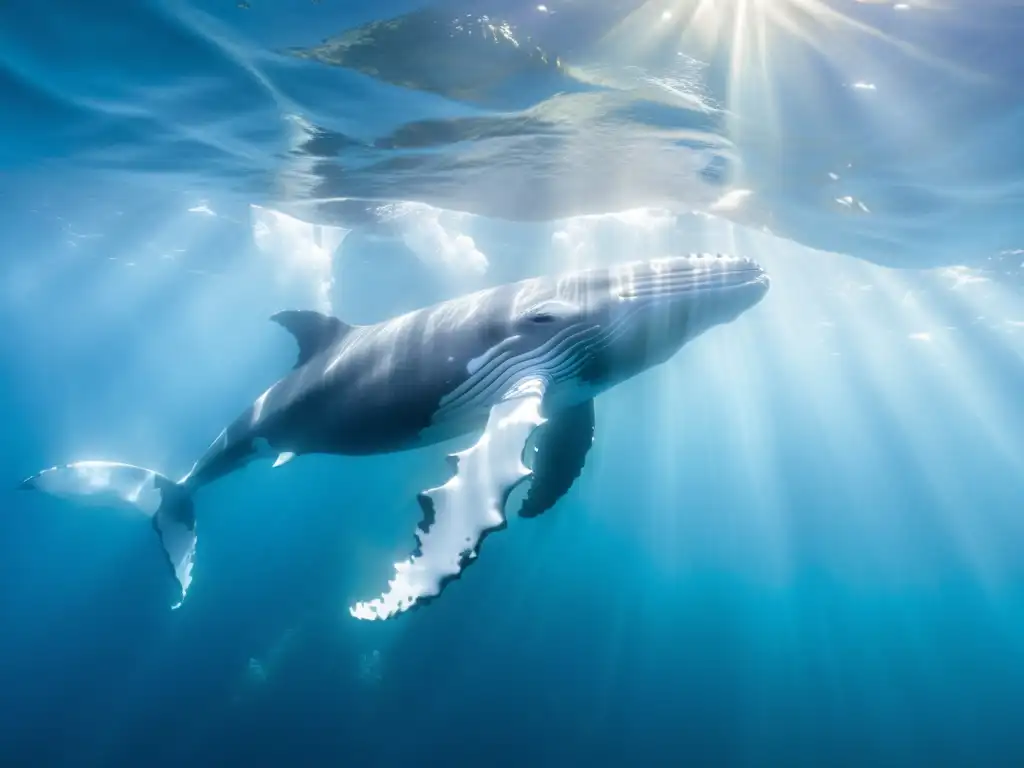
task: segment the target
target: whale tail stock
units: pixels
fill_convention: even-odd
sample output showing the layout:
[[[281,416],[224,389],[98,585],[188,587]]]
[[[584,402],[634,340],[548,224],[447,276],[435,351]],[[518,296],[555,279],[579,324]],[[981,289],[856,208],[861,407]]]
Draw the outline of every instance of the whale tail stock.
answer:
[[[165,554],[181,590],[181,598],[173,607],[180,606],[188,590],[197,540],[193,500],[189,488],[153,470],[124,463],[101,461],[80,461],[47,469],[24,480],[20,485],[22,489],[35,490],[88,505],[130,509],[148,516],[159,537]]]

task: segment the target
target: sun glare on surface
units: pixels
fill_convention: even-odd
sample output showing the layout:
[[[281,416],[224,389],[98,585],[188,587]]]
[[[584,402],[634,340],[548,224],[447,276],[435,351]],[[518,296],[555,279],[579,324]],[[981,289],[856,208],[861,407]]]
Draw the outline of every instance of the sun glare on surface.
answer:
[[[903,57],[934,67],[940,73],[974,80],[978,76],[867,22],[891,12],[893,24],[885,23],[885,30],[899,29],[898,24],[913,23],[914,14],[907,11],[928,11],[927,5],[880,0],[647,0],[620,21],[603,39],[607,52],[638,60],[654,52],[696,57],[724,75],[719,103],[730,139],[739,143],[746,137],[760,142],[781,140],[778,116],[787,112],[779,102],[780,92],[815,104],[829,96],[828,90],[839,86],[867,94],[882,87],[865,76],[882,70],[895,80],[883,84],[889,97],[904,104],[914,95],[906,92],[910,86],[896,81],[889,55]]]

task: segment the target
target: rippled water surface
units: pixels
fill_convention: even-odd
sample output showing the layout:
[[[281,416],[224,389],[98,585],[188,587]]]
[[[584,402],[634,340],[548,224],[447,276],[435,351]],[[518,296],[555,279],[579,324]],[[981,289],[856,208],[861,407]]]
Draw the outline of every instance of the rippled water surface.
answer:
[[[538,220],[653,206],[710,211],[810,245],[884,262],[929,264],[977,261],[1021,246],[1021,65],[1014,47],[1024,26],[1016,3],[866,3],[849,0],[751,0],[563,2],[549,6],[498,0],[494,2],[358,4],[332,2],[4,4],[3,98],[13,119],[5,125],[4,165],[23,173],[39,172],[40,160],[110,173],[147,174],[164,189],[198,190],[286,208],[305,220],[349,226],[381,220],[375,203],[399,198],[508,220]]]

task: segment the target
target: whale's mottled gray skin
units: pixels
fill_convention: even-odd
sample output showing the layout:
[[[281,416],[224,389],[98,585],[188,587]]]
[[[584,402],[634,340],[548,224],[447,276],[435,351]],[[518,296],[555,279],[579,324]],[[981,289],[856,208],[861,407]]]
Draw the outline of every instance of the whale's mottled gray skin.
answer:
[[[471,294],[374,325],[353,327],[335,318],[308,311],[283,311],[272,318],[295,336],[300,350],[295,368],[264,393],[221,433],[189,473],[176,484],[153,470],[106,462],[79,462],[47,470],[25,481],[24,486],[81,498],[108,492],[151,515],[184,593],[190,582],[196,532],[192,498],[199,488],[262,456],[278,457],[275,466],[298,455],[316,453],[351,455],[385,453],[420,447],[483,429],[492,410],[518,382],[528,379],[543,381],[542,411],[548,421],[539,432],[532,485],[520,514],[533,517],[551,507],[580,474],[595,431],[593,397],[667,359],[689,341],[713,326],[729,322],[759,302],[768,291],[768,278],[760,267],[748,259],[703,255],[670,258],[525,280]]]
[[[482,361],[490,352],[505,360],[528,355],[558,334],[565,335],[565,357],[550,375],[574,384],[552,396],[560,406],[575,405],[670,357],[686,342],[713,325],[729,321],[762,298],[769,284],[763,270],[751,261],[707,255],[641,263],[573,273],[555,278],[536,278],[475,293],[371,326],[351,327],[312,312],[282,312],[273,319],[293,331],[301,344],[300,364],[265,393],[223,431],[187,477],[188,486],[201,486],[264,453],[323,453],[349,455],[385,453],[423,446],[481,429],[494,398],[523,371],[494,366],[491,386],[482,385],[450,404],[446,401],[472,381],[471,362]]]

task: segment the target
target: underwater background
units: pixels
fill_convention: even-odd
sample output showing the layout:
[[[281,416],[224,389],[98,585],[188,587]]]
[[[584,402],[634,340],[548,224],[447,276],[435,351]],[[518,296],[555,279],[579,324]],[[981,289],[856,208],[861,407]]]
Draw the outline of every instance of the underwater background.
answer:
[[[0,4],[0,406],[3,528],[0,554],[0,764],[49,766],[386,765],[1013,766],[1024,762],[1024,184],[1024,6],[1011,0],[617,0],[485,1],[349,0],[8,0]],[[486,540],[479,562],[434,603],[388,622],[357,622],[347,606],[377,592],[412,545],[417,493],[448,479],[444,454],[472,442],[381,457],[305,457],[276,470],[256,464],[202,491],[199,547],[188,601],[173,612],[174,587],[147,521],[14,490],[23,476],[77,458],[108,458],[183,475],[225,424],[295,362],[294,340],[266,319],[280,308],[320,309],[354,323],[370,323],[468,291],[533,275],[692,251],[753,256],[773,277],[768,298],[742,318],[698,338],[668,363],[597,398],[596,440],[582,476],[555,509]]]

